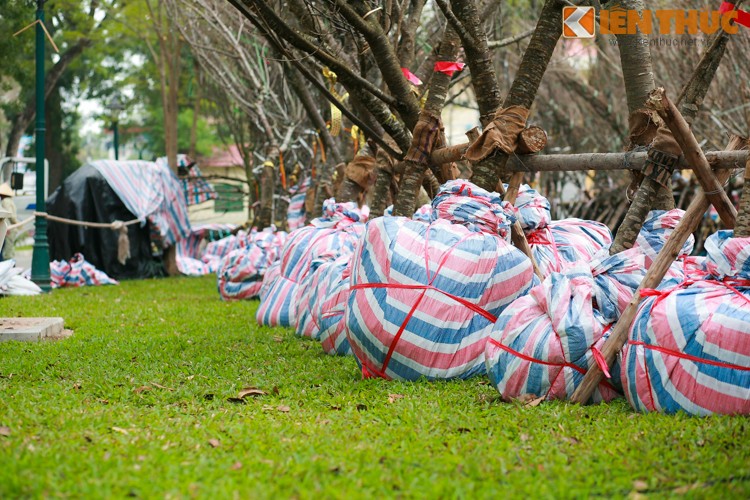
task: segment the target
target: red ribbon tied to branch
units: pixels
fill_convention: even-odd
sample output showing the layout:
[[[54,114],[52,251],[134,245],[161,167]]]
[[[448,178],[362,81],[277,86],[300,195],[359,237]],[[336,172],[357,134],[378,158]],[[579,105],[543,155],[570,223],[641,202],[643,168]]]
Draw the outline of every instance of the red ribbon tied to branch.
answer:
[[[460,71],[464,68],[465,64],[463,63],[447,61],[437,61],[434,66],[434,71],[440,72],[449,76],[450,78],[456,71]]]
[[[736,23],[742,25],[746,27],[750,27],[750,14],[749,12],[738,9],[737,14]],[[722,14],[734,10],[735,5],[729,2],[723,2],[718,10]]]
[[[407,68],[401,68],[403,74],[406,79],[411,83],[415,85],[421,85],[423,82]]]

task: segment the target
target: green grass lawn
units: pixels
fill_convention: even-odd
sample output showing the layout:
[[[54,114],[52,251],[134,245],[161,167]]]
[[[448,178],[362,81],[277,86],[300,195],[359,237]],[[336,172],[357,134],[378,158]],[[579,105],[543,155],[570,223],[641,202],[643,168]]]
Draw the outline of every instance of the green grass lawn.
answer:
[[[0,299],[0,316],[61,316],[76,335],[53,343],[0,343],[0,498],[31,497],[193,497],[404,498],[487,497],[498,495],[574,497],[640,494],[747,497],[750,493],[750,421],[744,417],[697,418],[634,413],[624,401],[589,408],[562,403],[544,403],[534,408],[501,402],[486,378],[446,383],[405,383],[362,379],[353,358],[327,357],[315,342],[296,338],[291,330],[258,327],[254,319],[257,302],[221,303],[212,277],[123,282],[120,286],[55,291],[45,296]],[[241,388],[259,387],[264,394],[233,402]]]

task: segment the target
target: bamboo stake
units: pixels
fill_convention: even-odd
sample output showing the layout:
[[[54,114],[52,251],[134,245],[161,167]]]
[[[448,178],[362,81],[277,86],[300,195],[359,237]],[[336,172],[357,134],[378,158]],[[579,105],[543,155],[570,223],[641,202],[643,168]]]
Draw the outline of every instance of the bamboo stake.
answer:
[[[611,369],[617,355],[627,341],[630,328],[633,322],[642,299],[640,293],[642,289],[658,287],[669,268],[678,256],[681,248],[690,235],[696,230],[709,206],[709,200],[704,192],[698,192],[680,221],[661,250],[611,332],[609,337],[602,346],[601,353],[607,364]],[[581,383],[571,397],[572,402],[584,404],[588,401],[603,377],[602,370],[595,364],[588,370]],[[734,135],[727,146],[727,150],[737,150],[747,145],[747,140]],[[731,174],[731,170],[721,170],[715,173],[717,178],[720,183],[726,182]]]
[[[652,91],[647,99],[646,106],[656,111],[669,128],[683,152],[686,159],[693,167],[694,172],[706,196],[717,211],[722,221],[727,228],[734,228],[737,213],[722,185],[715,177],[703,152],[684,118],[674,104],[668,99],[664,88],[660,87]]]
[[[524,177],[524,172],[515,172],[511,177],[508,184],[508,188],[505,193],[504,200],[508,202],[514,206],[518,195],[519,189]]]

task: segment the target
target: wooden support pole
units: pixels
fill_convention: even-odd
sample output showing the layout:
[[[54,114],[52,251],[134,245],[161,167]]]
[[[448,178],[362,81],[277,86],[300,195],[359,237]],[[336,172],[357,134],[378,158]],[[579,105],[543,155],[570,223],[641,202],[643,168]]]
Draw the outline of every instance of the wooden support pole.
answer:
[[[513,172],[552,172],[602,170],[642,170],[647,158],[647,152],[624,152],[618,153],[551,154],[547,155],[524,155],[511,157],[506,165],[507,170]],[[741,168],[748,159],[748,151],[719,151],[705,153],[706,158],[713,169]],[[432,161],[437,164],[461,160],[463,154],[470,144],[466,143],[435,150],[431,157]],[[692,170],[692,166],[686,162],[685,157],[680,157],[676,168],[682,170]]]
[[[744,238],[750,237],[750,159],[747,160],[744,175],[744,182],[740,200],[739,211],[734,232],[734,236]]]
[[[668,99],[664,88],[660,87],[652,91],[647,99],[646,106],[656,111],[665,122],[681,149],[688,163],[692,165],[696,177],[701,185],[706,196],[717,211],[724,225],[728,228],[734,227],[737,214],[736,210],[726,194],[721,182],[716,179],[704,154],[687,123],[673,103]]]
[[[617,322],[612,329],[609,337],[602,346],[601,352],[608,366],[612,366],[617,355],[627,341],[630,328],[634,320],[642,298],[640,293],[642,289],[656,288],[661,282],[672,263],[676,260],[684,243],[700,224],[706,211],[709,207],[709,201],[704,192],[698,192],[680,221],[661,250]],[[583,404],[587,403],[603,377],[602,370],[595,364],[588,370],[581,383],[571,397],[572,402]],[[747,140],[736,136],[731,139],[727,149],[739,149],[746,145]],[[731,176],[731,170],[721,170],[716,172],[716,177],[721,184]]]
[[[516,150],[516,154],[532,154],[537,153],[545,147],[547,143],[547,134],[543,129],[537,126],[532,126],[523,130],[518,136],[518,144]]]

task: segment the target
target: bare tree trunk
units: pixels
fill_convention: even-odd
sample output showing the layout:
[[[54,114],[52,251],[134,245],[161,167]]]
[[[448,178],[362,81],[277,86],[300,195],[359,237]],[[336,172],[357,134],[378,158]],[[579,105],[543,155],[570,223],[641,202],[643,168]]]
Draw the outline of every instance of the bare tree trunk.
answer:
[[[258,212],[256,215],[257,229],[261,230],[272,225],[274,221],[273,212],[275,188],[275,175],[276,165],[270,158],[278,158],[279,152],[278,147],[272,146],[267,148],[267,159],[263,166],[260,183],[260,202]]]
[[[163,55],[162,60],[168,61],[169,74],[168,81],[167,101],[164,110],[165,146],[168,162],[171,170],[176,174],[177,170],[178,138],[178,116],[179,112],[178,103],[180,71],[181,60],[180,53],[180,42],[176,31],[171,31],[170,37],[171,47],[163,46],[167,51]]]
[[[464,30],[458,30],[472,77],[472,83],[475,93],[480,113],[480,122],[484,127],[491,122],[495,112],[502,102],[502,98],[493,65],[493,54],[488,47],[487,37],[476,4],[475,0],[452,0],[451,4],[457,20],[462,23]]]
[[[744,182],[740,202],[740,207],[734,231],[734,237],[745,238],[750,237],[750,158],[746,163],[744,175]]]
[[[421,21],[421,14],[427,0],[415,0],[409,3],[410,10],[408,20],[405,27],[401,30],[397,48],[397,56],[402,67],[410,68],[414,64],[416,40],[416,33]]]
[[[505,109],[511,106],[520,106],[529,110],[532,105],[543,76],[562,32],[562,9],[557,0],[547,0],[541,12],[539,20],[534,33],[525,52],[513,83],[502,105]],[[487,159],[477,163],[474,167],[472,182],[489,191],[493,191],[508,160],[509,155],[500,151]]]
[[[316,170],[315,185],[310,188],[316,190],[314,205],[312,213],[306,215],[307,220],[318,217],[322,214],[323,201],[331,195],[333,173],[337,164],[341,162],[341,156],[321,114],[306,85],[297,70],[288,64],[284,64],[285,73],[292,87],[307,113],[308,117],[315,127],[327,151],[326,162],[322,167]]]
[[[152,25],[158,46],[158,53],[148,38],[144,39],[155,63],[159,71],[160,90],[163,110],[165,150],[170,169],[177,174],[177,124],[180,60],[180,52],[179,31],[171,26],[164,0],[145,0],[151,19]]]
[[[394,197],[394,187],[395,183],[394,174],[395,167],[393,159],[384,154],[380,151],[376,158],[377,162],[376,180],[373,189],[372,202],[370,208],[370,218],[383,216],[385,209]]]
[[[404,164],[404,171],[399,184],[399,192],[394,204],[393,214],[399,216],[411,216],[415,210],[417,197],[426,169],[429,165],[433,146],[443,144],[440,118],[451,77],[441,72],[434,72],[431,79],[428,96],[418,122],[413,132],[413,139]],[[446,61],[452,61],[457,57],[459,46],[459,39],[455,30],[449,24],[445,30],[438,54],[439,60]]]
[[[191,158],[195,158],[196,154],[197,134],[198,122],[200,112],[202,95],[202,88],[200,74],[200,67],[196,59],[194,62],[195,82],[196,80],[195,89],[192,123],[190,132],[190,136],[188,156]]]
[[[643,108],[649,94],[655,87],[648,44],[642,43],[649,38],[640,33],[634,35],[617,35],[619,44],[629,110],[632,118],[637,110]],[[647,176],[642,181],[610,248],[610,254],[614,254],[632,247],[650,209],[674,209],[674,199],[671,188],[671,181],[668,189]],[[722,29],[717,35],[684,87],[677,102],[683,98],[681,109],[687,111],[690,123],[697,112],[698,106],[705,96],[725,50],[728,37]],[[636,134],[631,121],[631,147],[649,144],[654,137],[648,133]],[[630,9],[635,8],[643,10],[642,0],[626,0],[623,8]]]
[[[409,130],[413,129],[416,124],[420,110],[419,104],[402,72],[400,62],[393,47],[374,16],[363,18],[371,9],[361,0],[355,0],[351,5],[344,0],[334,0],[339,11],[354,28],[367,40],[372,54],[381,72],[383,78],[389,89],[396,98],[394,106]]]

